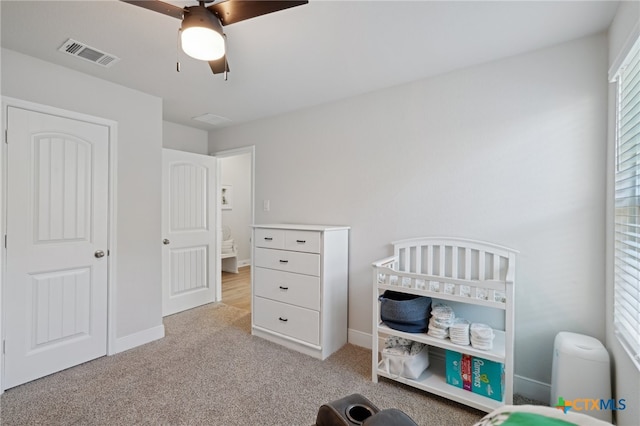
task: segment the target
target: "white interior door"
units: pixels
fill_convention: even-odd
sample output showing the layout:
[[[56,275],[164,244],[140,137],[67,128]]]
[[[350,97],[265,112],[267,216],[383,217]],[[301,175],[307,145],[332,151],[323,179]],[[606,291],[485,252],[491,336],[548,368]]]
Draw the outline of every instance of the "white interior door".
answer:
[[[106,126],[8,106],[7,189],[7,261],[3,308],[5,315],[5,345],[4,387],[8,388],[104,355],[107,349],[107,282],[109,128]]]
[[[216,157],[209,156],[167,149],[163,149],[163,207],[162,211],[163,233],[163,315],[168,315],[215,301],[216,291],[216,227],[215,214],[217,202],[215,181],[216,177]]]

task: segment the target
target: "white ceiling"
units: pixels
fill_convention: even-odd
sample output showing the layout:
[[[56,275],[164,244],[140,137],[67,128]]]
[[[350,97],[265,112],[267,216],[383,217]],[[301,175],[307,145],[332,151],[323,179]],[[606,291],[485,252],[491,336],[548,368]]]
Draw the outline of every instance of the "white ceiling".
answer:
[[[206,113],[227,117],[232,125],[336,100],[541,48],[606,30],[615,15],[618,1],[497,1],[337,1],[311,0],[309,4],[245,21],[225,27],[228,40],[229,80],[211,73],[207,63],[191,59],[177,49],[179,20],[115,0],[95,1],[21,1],[1,0],[1,45],[7,48],[164,98],[164,120],[204,129],[214,128],[191,118]],[[57,50],[69,37],[121,58],[119,63],[108,69],[62,53]],[[181,61],[181,73],[176,72],[176,57]],[[171,1],[181,6],[197,2]]]

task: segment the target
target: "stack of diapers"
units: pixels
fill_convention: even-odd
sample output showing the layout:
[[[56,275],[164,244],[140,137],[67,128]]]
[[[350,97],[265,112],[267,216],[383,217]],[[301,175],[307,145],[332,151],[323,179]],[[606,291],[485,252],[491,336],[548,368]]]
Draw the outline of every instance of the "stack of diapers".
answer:
[[[452,324],[449,328],[449,335],[451,342],[458,345],[467,346],[470,344],[470,322],[462,318],[455,318]]]
[[[433,337],[443,339],[449,337],[449,327],[453,324],[455,317],[454,311],[450,306],[442,304],[435,304],[432,308],[427,334]]]
[[[432,306],[431,317],[429,321],[427,334],[432,337],[442,339],[449,338],[452,343],[463,346],[471,346],[477,349],[484,350],[491,350],[493,347],[493,342],[495,335],[492,328],[486,324],[476,323],[471,323],[467,320],[455,316],[454,310],[450,306],[443,304],[436,304]]]
[[[471,343],[472,347],[482,350],[491,350],[493,347],[493,342],[495,335],[492,328],[485,324],[477,323],[473,323],[470,328],[471,332]]]
[[[389,375],[399,376],[411,379],[416,379],[428,368],[429,364],[428,348],[425,344],[413,341],[408,339],[395,336],[389,336],[385,342],[385,347],[382,351],[382,362],[385,370]]]

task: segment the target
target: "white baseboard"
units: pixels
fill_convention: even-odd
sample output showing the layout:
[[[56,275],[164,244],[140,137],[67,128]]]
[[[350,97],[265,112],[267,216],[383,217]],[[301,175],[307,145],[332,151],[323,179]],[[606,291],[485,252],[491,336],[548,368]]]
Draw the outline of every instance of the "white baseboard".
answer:
[[[548,384],[524,377],[518,375],[514,375],[514,392],[527,398],[546,403],[550,400],[551,390],[551,386]],[[372,335],[353,329],[348,329],[348,342],[352,344],[366,348],[371,350]],[[379,347],[382,347],[383,341],[379,341]]]
[[[164,325],[161,325],[148,329],[117,339],[115,343],[113,354],[125,351],[144,344],[163,338],[165,335]]]
[[[250,259],[247,259],[243,260],[238,260],[237,265],[239,267],[249,266],[251,264],[251,260]]]
[[[517,375],[514,375],[514,393],[518,394],[531,399],[547,404],[549,403],[551,394],[551,385],[535,380]]]
[[[369,349],[373,347],[371,342],[372,336],[371,334],[352,329],[348,329],[348,342],[357,346],[360,346]]]

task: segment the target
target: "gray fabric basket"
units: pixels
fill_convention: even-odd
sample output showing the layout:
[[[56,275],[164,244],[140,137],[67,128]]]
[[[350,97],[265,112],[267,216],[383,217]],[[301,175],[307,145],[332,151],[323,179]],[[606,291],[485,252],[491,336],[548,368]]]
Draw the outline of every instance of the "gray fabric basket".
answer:
[[[382,322],[391,328],[402,331],[412,333],[419,333],[427,331],[432,301],[430,297],[413,295],[405,293],[395,292],[387,290],[379,298],[381,304],[380,313]]]

